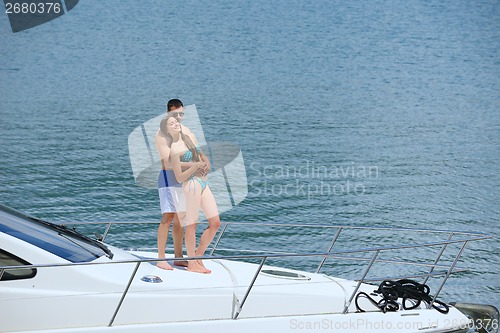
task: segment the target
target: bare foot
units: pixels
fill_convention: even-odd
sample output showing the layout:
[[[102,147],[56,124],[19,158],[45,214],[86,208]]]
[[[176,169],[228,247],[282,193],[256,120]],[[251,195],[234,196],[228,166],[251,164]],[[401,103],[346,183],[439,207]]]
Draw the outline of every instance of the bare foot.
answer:
[[[173,270],[173,268],[168,262],[164,261],[157,262],[157,267],[158,267],[165,270]]]
[[[198,263],[198,261],[190,261],[188,264],[187,269],[188,271],[206,274],[210,274],[212,272],[203,266]]]
[[[200,265],[205,269],[209,271],[210,272],[212,271],[208,269],[204,266],[204,265],[202,260],[197,260],[196,262]]]
[[[178,260],[174,261],[174,264],[175,266],[188,267],[188,263],[187,260],[179,260],[177,261]]]
[[[202,267],[203,267],[204,270],[208,271],[208,274],[211,273],[211,270],[206,268],[204,265],[202,260],[197,260],[196,262]]]

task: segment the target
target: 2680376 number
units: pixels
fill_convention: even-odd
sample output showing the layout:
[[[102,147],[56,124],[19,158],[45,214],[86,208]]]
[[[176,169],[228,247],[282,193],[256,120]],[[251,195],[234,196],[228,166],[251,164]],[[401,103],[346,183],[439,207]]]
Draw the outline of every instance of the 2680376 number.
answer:
[[[28,3],[21,3],[18,2],[14,3],[5,3],[6,9],[6,14],[49,14],[53,13],[58,14],[61,12],[61,4],[57,2],[56,3],[50,2]]]

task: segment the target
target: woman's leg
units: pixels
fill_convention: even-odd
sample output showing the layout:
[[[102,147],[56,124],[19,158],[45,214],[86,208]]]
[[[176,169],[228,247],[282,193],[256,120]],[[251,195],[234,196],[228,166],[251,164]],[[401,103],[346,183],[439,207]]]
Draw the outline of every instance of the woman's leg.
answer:
[[[196,229],[201,202],[201,185],[196,181],[191,180],[183,184],[183,190],[186,201],[186,216],[184,220],[185,230],[185,244],[188,257],[196,257]],[[202,273],[210,273],[210,271],[200,265],[198,261],[190,260],[188,262],[187,270]]]
[[[201,207],[205,216],[208,221],[208,227],[204,231],[200,239],[200,242],[196,251],[196,256],[203,256],[207,248],[212,241],[216,234],[216,233],[220,226],[220,219],[216,202],[212,192],[208,184],[201,197]]]

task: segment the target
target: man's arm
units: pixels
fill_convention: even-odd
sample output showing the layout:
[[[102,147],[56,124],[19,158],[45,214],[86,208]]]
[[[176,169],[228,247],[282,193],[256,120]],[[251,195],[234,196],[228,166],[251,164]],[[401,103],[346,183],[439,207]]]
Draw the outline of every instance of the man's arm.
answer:
[[[211,168],[211,164],[209,158],[205,155],[201,149],[200,150],[200,157],[201,161],[205,162],[206,164],[204,168],[201,168],[196,171],[196,175],[199,176],[206,176],[210,170]],[[183,126],[183,133],[185,130],[189,131],[189,136],[195,145],[199,145],[195,135],[185,126]]]
[[[164,135],[162,135],[160,131],[159,129],[155,137],[155,143],[162,165],[163,169],[170,169],[172,168],[169,158],[170,160],[170,148],[167,139]]]
[[[192,137],[194,137],[194,135],[190,129],[186,126],[181,124],[181,127],[183,134],[188,135]]]
[[[204,176],[208,174],[211,169],[211,164],[209,159],[200,149],[200,157],[202,161],[206,163],[206,166],[202,169],[203,175]]]

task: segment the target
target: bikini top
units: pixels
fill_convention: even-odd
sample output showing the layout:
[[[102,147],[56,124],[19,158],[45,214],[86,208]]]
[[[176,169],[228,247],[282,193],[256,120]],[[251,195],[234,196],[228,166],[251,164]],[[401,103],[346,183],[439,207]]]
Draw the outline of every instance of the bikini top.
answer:
[[[183,162],[188,162],[192,161],[193,156],[191,151],[189,150],[187,150],[181,158],[180,160]],[[196,149],[199,155],[200,152],[200,147],[198,146],[196,146]]]

